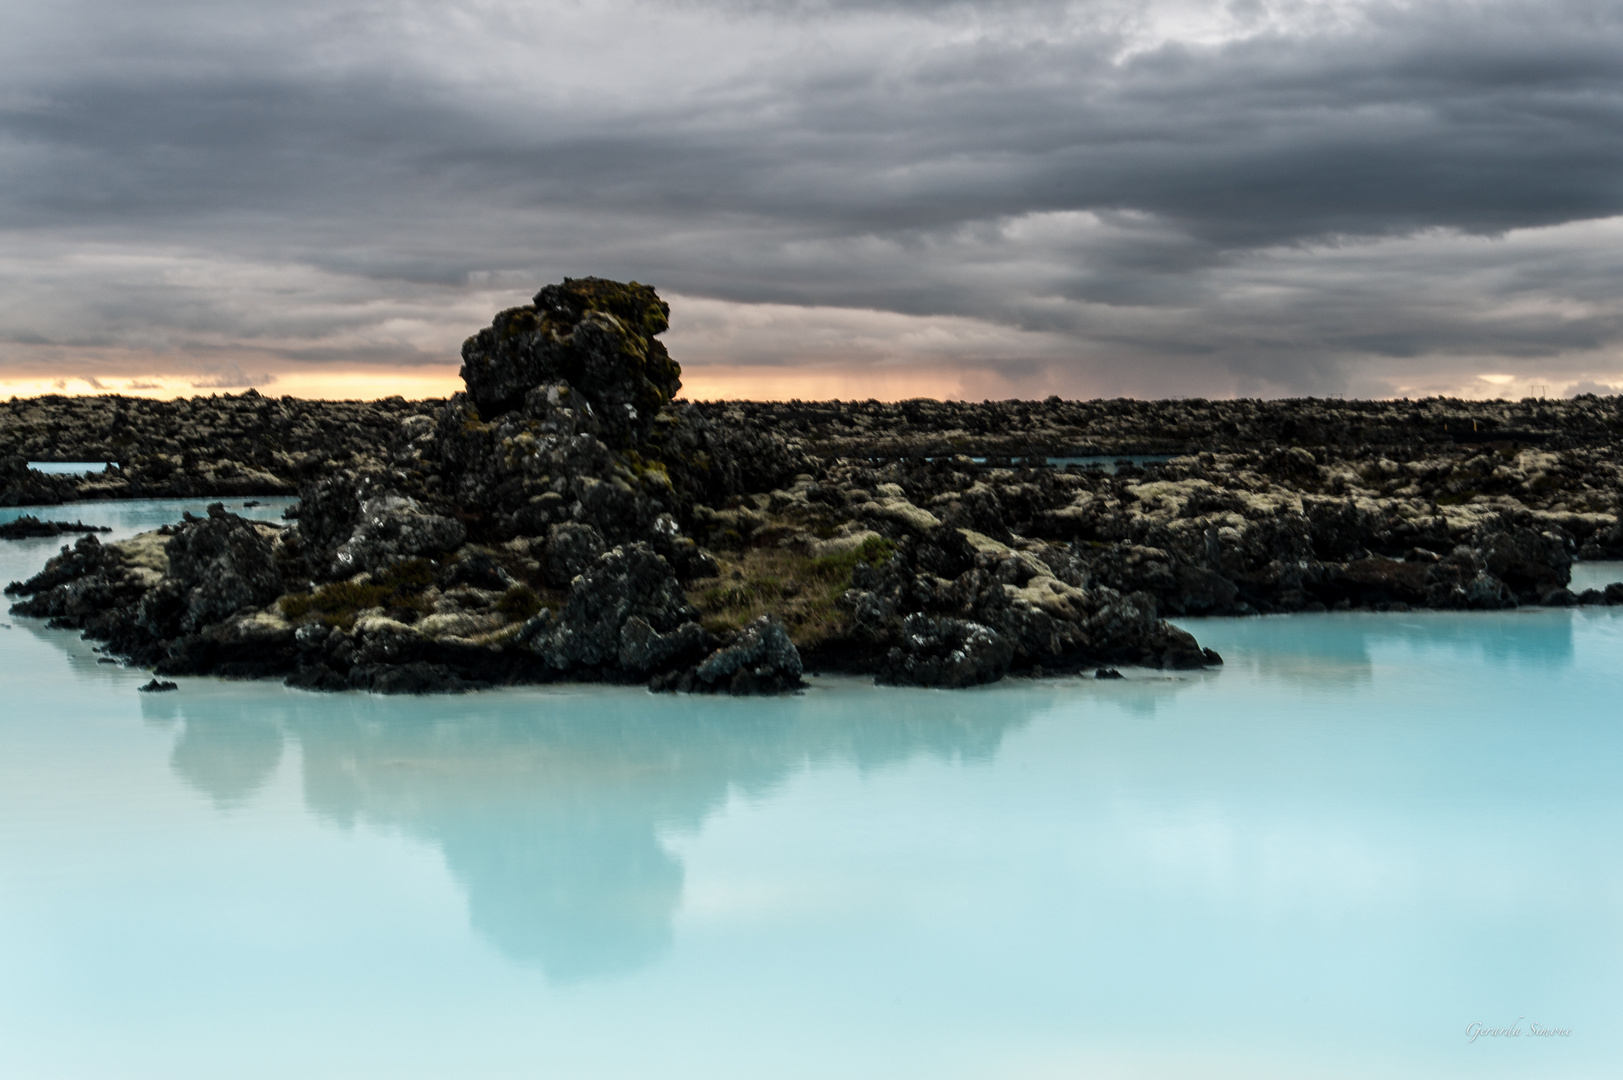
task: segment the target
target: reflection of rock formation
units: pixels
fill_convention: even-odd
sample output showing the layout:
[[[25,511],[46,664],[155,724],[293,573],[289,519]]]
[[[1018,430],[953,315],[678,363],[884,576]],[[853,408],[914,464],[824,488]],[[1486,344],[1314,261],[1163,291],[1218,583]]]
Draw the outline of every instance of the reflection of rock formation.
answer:
[[[466,891],[473,929],[507,956],[561,983],[629,971],[654,962],[668,947],[683,887],[683,868],[660,837],[697,828],[732,795],[765,796],[809,766],[842,762],[867,771],[925,756],[951,761],[990,761],[1006,734],[1053,707],[1086,699],[1146,713],[1196,682],[1131,679],[1082,687],[1038,681],[963,693],[877,689],[852,683],[824,684],[803,696],[761,701],[676,698],[611,687],[496,692],[455,699],[290,694],[277,688],[246,685],[218,695],[184,692],[141,703],[149,717],[173,709],[184,725],[173,756],[176,773],[223,805],[247,796],[274,770],[284,730],[301,740],[306,803],[315,815],[342,828],[359,825],[396,831],[439,847],[451,873]],[[1239,670],[1262,656],[1264,677],[1310,685],[1371,678],[1373,656],[1385,649],[1483,651],[1512,664],[1548,667],[1572,662],[1571,612],[1507,614],[1335,617],[1223,621],[1220,633]],[[1233,670],[1198,677],[1224,679],[1241,674]]]
[[[244,708],[241,699],[193,699],[185,702],[142,695],[143,715],[150,720],[180,718],[184,722],[171,754],[171,766],[175,773],[222,808],[240,805],[273,775],[281,759],[284,735],[279,719],[260,710]]]
[[[561,982],[631,970],[655,960],[667,947],[682,888],[682,867],[658,841],[661,829],[694,829],[733,792],[762,793],[808,763],[842,758],[872,768],[925,752],[947,757],[990,757],[1015,718],[977,702],[914,694],[875,696],[871,689],[855,688],[758,703],[657,699],[638,691],[604,690],[580,694],[504,694],[475,699],[456,721],[444,720],[445,705],[413,701],[404,712],[375,699],[343,699],[349,723],[301,723],[308,800],[314,811],[337,820],[392,825],[441,845],[449,868],[468,891],[471,924],[505,954]],[[875,719],[875,707],[890,707],[889,720]]]
[[[244,687],[257,701],[250,721],[239,697],[235,716],[215,715],[205,702],[173,696],[186,724],[173,758],[177,773],[221,802],[252,789],[274,766],[282,727],[297,734],[302,744],[306,801],[315,814],[343,827],[359,824],[395,829],[440,846],[450,871],[466,890],[472,926],[508,957],[564,982],[633,970],[656,960],[668,947],[683,884],[683,867],[659,841],[663,831],[695,829],[733,793],[762,795],[810,764],[841,760],[869,770],[925,754],[949,760],[990,760],[1006,732],[1029,717],[1025,696],[891,692],[850,685],[769,701],[672,699],[619,688],[495,693],[455,700],[293,695]]]
[[[1277,618],[1189,620],[1187,624],[1222,653],[1230,664],[1253,667],[1260,675],[1274,680],[1353,686],[1370,682],[1374,671],[1373,650],[1386,649],[1464,653],[1482,657],[1494,664],[1541,668],[1570,666],[1574,659],[1572,610],[1545,609],[1537,611],[1464,613],[1447,612],[1307,614],[1287,616],[1291,632],[1282,632]]]
[[[662,954],[671,942],[670,922],[681,896],[684,869],[659,843],[648,821],[631,812],[594,814],[591,807],[576,805],[552,819],[505,820],[497,810],[490,819],[462,822],[437,834],[452,873],[468,887],[469,915],[473,927],[514,960],[541,967],[552,978],[563,983],[597,975],[635,970]]]

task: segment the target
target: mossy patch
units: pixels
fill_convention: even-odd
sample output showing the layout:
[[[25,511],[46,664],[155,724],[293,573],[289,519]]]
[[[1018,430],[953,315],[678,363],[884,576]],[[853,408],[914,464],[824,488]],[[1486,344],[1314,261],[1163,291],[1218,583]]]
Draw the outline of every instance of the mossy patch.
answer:
[[[412,559],[382,570],[367,583],[350,580],[330,583],[311,593],[288,594],[279,599],[278,606],[284,618],[295,623],[319,621],[325,625],[351,629],[360,611],[382,607],[391,617],[410,622],[432,609],[421,594],[434,582],[435,566],[427,559]]]
[[[546,606],[537,591],[525,584],[515,584],[508,589],[497,603],[497,610],[508,619],[516,622],[526,620],[537,614]]]
[[[895,552],[892,542],[875,535],[858,548],[835,555],[813,558],[783,547],[755,547],[735,554],[718,556],[720,581],[707,581],[689,591],[689,602],[699,609],[704,627],[714,633],[726,633],[767,612],[779,616],[797,646],[805,649],[849,632],[849,618],[837,602],[851,586],[851,576],[857,564],[882,565]]]
[[[671,486],[668,469],[665,463],[653,457],[645,458],[635,449],[624,451],[622,457],[634,476],[640,479],[652,476],[653,479],[667,487]]]

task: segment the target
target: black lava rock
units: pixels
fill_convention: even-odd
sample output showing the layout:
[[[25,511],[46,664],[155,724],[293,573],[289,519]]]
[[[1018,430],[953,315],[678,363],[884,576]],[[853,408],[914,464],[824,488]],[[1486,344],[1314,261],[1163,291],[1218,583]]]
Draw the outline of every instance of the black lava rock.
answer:
[[[876,680],[883,684],[962,687],[997,681],[1007,672],[1014,655],[1014,646],[1005,636],[982,624],[966,620],[914,614],[906,619],[902,644],[890,650]]]
[[[68,533],[78,533],[82,534],[111,532],[110,527],[87,525],[80,521],[73,522],[45,521],[31,515],[23,515],[14,520],[0,525],[0,539],[12,540],[34,538],[51,537]]]
[[[699,692],[724,692],[735,696],[779,694],[803,688],[803,669],[800,654],[779,620],[775,616],[763,615],[744,626],[726,647],[716,650],[693,669],[691,683],[684,682],[681,689]]]
[[[668,327],[669,309],[651,287],[586,277],[548,286],[539,291],[532,305],[503,311],[493,323],[463,344],[461,373],[480,418],[487,422],[521,407],[530,391],[541,384],[563,382],[583,397],[590,418],[609,446],[626,447],[645,441],[658,411],[680,389],[680,369],[655,337]]]
[[[221,503],[209,505],[207,518],[199,519],[187,515],[186,524],[176,530],[168,545],[169,580],[180,596],[181,606],[178,630],[189,633],[246,609],[261,607],[276,599],[283,591],[283,581],[272,555],[270,542],[255,524],[226,511]]]

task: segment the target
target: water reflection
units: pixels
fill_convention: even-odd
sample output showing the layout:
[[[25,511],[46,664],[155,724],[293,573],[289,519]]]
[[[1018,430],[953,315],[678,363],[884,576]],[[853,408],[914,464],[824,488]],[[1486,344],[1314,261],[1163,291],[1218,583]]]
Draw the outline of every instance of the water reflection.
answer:
[[[264,719],[245,714],[229,717],[192,718],[186,721],[171,753],[171,766],[175,773],[199,791],[209,796],[218,807],[230,808],[241,804],[273,775],[282,757],[283,735],[279,727]]]
[[[1623,651],[1623,608],[1479,615],[1347,615],[1189,623],[1230,665],[1210,673],[1129,673],[1127,681],[1018,681],[959,695],[832,684],[784,702],[702,701],[615,690],[540,690],[424,700],[298,694],[274,684],[183,679],[179,694],[136,694],[148,674],[104,665],[75,637],[26,622],[0,636],[12,695],[5,718],[1,947],[13,977],[12,1072],[115,1076],[132,1049],[174,1075],[235,1074],[266,1015],[298,1035],[248,1063],[270,1076],[336,1059],[328,1071],[487,1075],[822,1075],[856,1058],[878,1073],[1005,1074],[1043,1065],[1079,1074],[1108,1065],[1174,1075],[1195,1060],[1234,1075],[1327,1073],[1349,1030],[1382,1032],[1375,1055],[1342,1071],[1429,1076],[1518,1072],[1518,1062],[1489,1063],[1457,1034],[1471,1018],[1537,1014],[1578,1031],[1544,1075],[1602,1075],[1615,1054],[1619,802],[1616,673]],[[539,975],[585,992],[554,993]],[[519,978],[491,972],[509,957]]]
[[[1039,709],[988,709],[972,694],[887,692],[840,683],[797,697],[751,702],[655,697],[639,689],[500,692],[458,699],[388,699],[357,695],[317,696],[288,691],[246,713],[238,696],[207,693],[207,684],[142,705],[146,713],[176,715],[182,724],[170,762],[176,775],[224,808],[239,804],[267,781],[280,759],[284,732],[297,738],[302,751],[304,800],[310,810],[335,826],[395,829],[436,846],[467,895],[471,926],[505,955],[562,983],[632,971],[655,961],[668,949],[683,886],[683,867],[659,839],[666,831],[693,831],[732,795],[765,796],[804,768],[836,760],[869,771],[925,755],[948,761],[989,761],[1007,733],[1024,725]]]
[[[1271,680],[1354,688],[1373,679],[1376,655],[1404,654],[1423,661],[1442,652],[1458,659],[1545,670],[1567,669],[1575,662],[1573,620],[1585,614],[1567,609],[1526,609],[1502,612],[1328,613],[1244,618],[1185,619],[1176,621],[1206,645],[1221,652],[1229,666],[1239,666]]]
[[[334,826],[394,829],[437,847],[466,895],[471,925],[503,954],[563,983],[637,970],[666,953],[683,890],[684,867],[660,839],[670,831],[694,831],[732,795],[764,797],[802,769],[834,761],[870,771],[926,755],[948,761],[990,762],[1007,734],[1060,705],[1074,709],[1080,697],[1133,715],[1149,717],[1191,688],[1253,672],[1265,680],[1331,688],[1369,684],[1378,663],[1444,661],[1438,650],[1510,667],[1559,668],[1573,664],[1572,611],[1480,614],[1334,615],[1193,622],[1197,633],[1229,656],[1230,670],[1165,677],[1143,671],[1122,682],[1037,682],[985,691],[923,693],[883,690],[834,680],[805,696],[765,701],[656,697],[637,689],[527,690],[448,699],[405,699],[268,690],[249,711],[231,685],[197,681],[180,693],[142,700],[144,715],[180,721],[170,763],[175,774],[223,809],[240,805],[273,776],[289,735],[301,746],[303,795],[307,809]]]
[[[274,775],[283,755],[284,732],[281,718],[257,708],[244,708],[240,698],[234,702],[214,694],[196,696],[170,693],[140,695],[142,719],[151,724],[180,726],[169,758],[172,771],[194,789],[207,796],[218,808],[229,809],[242,805]]]

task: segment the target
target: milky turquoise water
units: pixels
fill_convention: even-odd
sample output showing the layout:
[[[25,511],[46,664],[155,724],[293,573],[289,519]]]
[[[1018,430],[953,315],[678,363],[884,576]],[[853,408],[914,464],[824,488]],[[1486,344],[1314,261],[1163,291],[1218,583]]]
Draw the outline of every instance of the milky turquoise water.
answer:
[[[1045,458],[1046,464],[1058,470],[1072,465],[1115,475],[1118,463],[1124,461],[1139,467],[1149,464],[1166,462],[1172,460],[1173,455],[1088,455],[1084,456],[1061,456]],[[984,464],[988,459],[984,457],[972,457],[972,461]]]
[[[0,1073],[8,1077],[717,1077],[1611,1077],[1623,1062],[1623,608],[1483,614],[1327,615],[1187,623],[1228,666],[1171,678],[1143,671],[1124,681],[1013,681],[969,693],[877,689],[854,680],[818,679],[803,696],[759,702],[652,696],[638,689],[552,688],[421,699],[310,695],[274,685],[184,678],[176,694],[136,694],[148,674],[104,664],[75,636],[6,615],[0,634]],[[132,530],[172,516],[176,504],[81,505],[71,515]],[[0,577],[22,577],[55,546],[48,541],[0,545]],[[1522,1037],[1466,1040],[1469,1023],[1511,1026],[1521,1017]],[[1533,1038],[1531,1022],[1573,1033]]]
[[[29,461],[27,467],[42,474],[61,475],[79,475],[103,472],[110,463],[106,462],[41,462]]]

